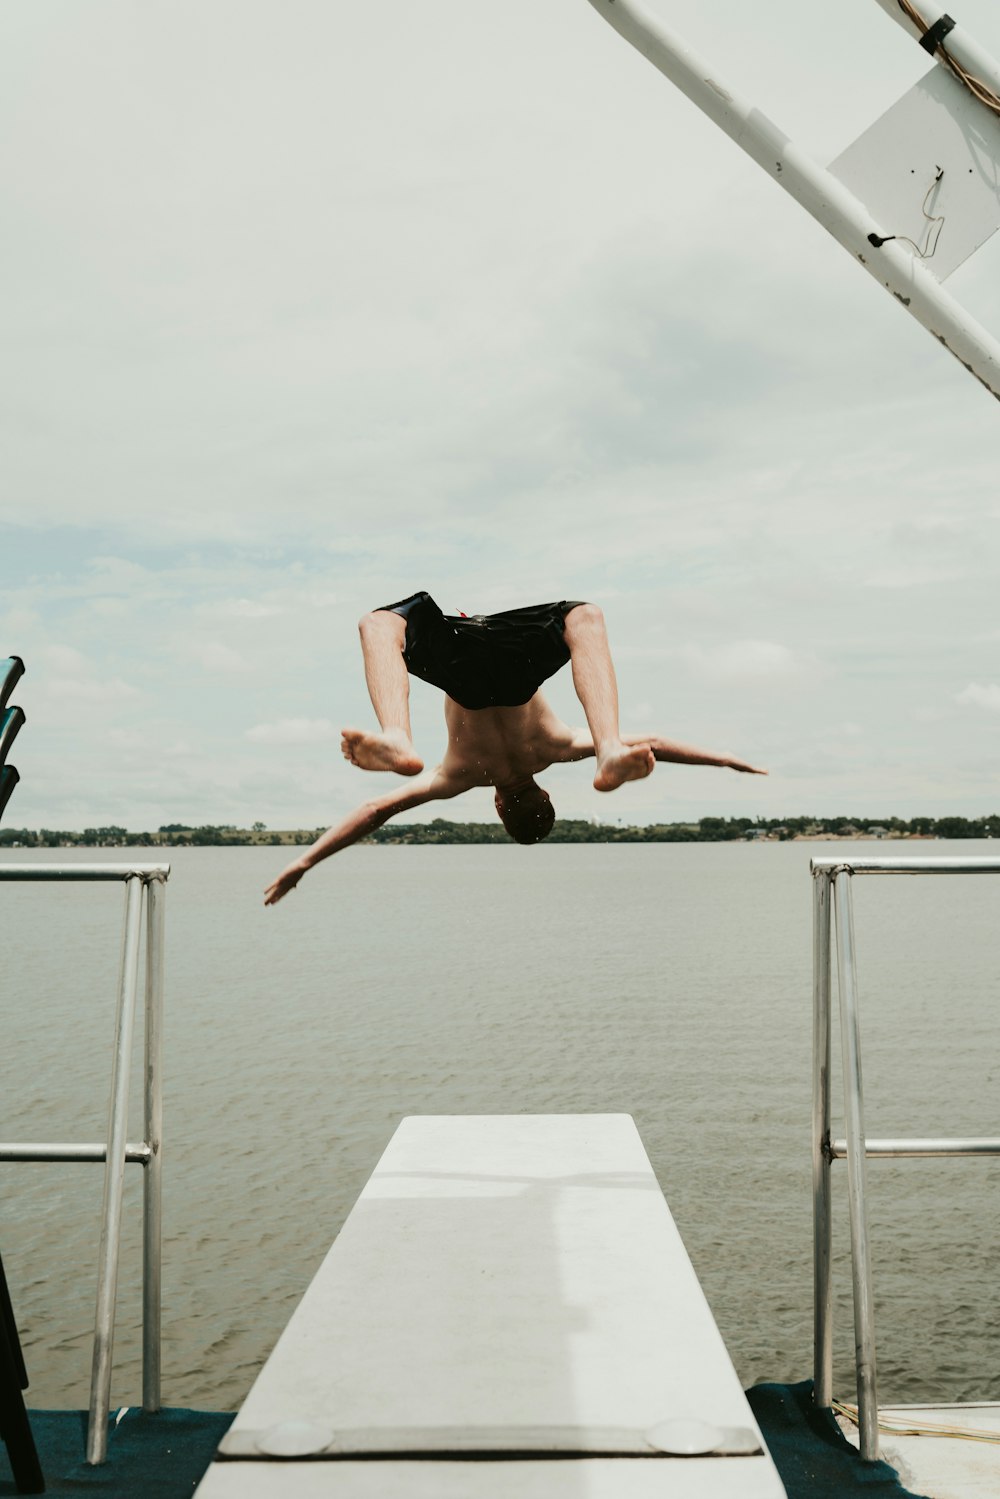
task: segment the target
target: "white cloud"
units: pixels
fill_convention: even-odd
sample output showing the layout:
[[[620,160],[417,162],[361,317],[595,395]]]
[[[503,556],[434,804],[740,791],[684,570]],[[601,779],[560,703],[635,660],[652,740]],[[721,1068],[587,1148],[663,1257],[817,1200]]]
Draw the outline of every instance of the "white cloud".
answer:
[[[229,673],[247,673],[251,668],[250,664],[242,654],[222,642],[209,642],[196,646],[196,654],[203,668],[208,672]]]
[[[85,655],[75,648],[59,644],[53,644],[46,647],[42,653],[43,663],[54,671],[77,674],[81,676],[89,675],[93,668],[92,664]]]
[[[54,644],[40,650],[41,668],[38,674],[38,685],[50,709],[61,700],[68,699],[106,705],[122,702],[138,696],[138,689],[118,676],[104,677],[100,671],[105,662],[103,655],[96,658],[69,646]]]
[[[796,676],[804,669],[804,663],[797,653],[777,642],[757,639],[734,640],[707,649],[694,646],[683,648],[682,655],[694,670],[718,679],[732,682],[778,680]]]
[[[962,579],[962,571],[953,567],[943,568],[940,563],[912,563],[903,561],[897,565],[891,565],[872,574],[866,580],[866,586],[876,589],[886,589],[890,590],[938,587],[943,583],[952,583]]]
[[[259,724],[246,731],[246,738],[254,742],[278,745],[303,745],[323,743],[339,738],[339,731],[328,719],[284,718],[271,723]]]
[[[149,751],[149,741],[141,730],[129,728],[111,728],[108,733],[108,743],[113,746],[124,751]]]
[[[990,712],[1000,712],[1000,685],[994,684],[983,684],[972,682],[956,695],[955,701],[961,704],[974,706]]]
[[[88,563],[88,571],[95,587],[106,593],[117,590],[127,594],[142,592],[148,595],[151,590],[156,591],[159,580],[145,567],[122,556],[93,556]]]
[[[225,600],[214,606],[214,611],[222,615],[247,619],[258,619],[274,617],[284,613],[284,608],[278,604],[244,598]]]
[[[45,683],[50,701],[62,698],[81,700],[96,704],[113,704],[136,697],[139,689],[117,677],[104,680],[89,672],[86,676],[50,679]]]

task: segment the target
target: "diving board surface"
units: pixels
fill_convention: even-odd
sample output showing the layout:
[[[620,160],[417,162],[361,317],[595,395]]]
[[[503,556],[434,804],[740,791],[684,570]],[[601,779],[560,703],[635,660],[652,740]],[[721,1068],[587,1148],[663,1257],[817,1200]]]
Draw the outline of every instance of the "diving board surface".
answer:
[[[402,1122],[221,1445],[235,1456],[214,1462],[196,1493],[200,1499],[489,1499],[502,1495],[533,1499],[785,1499],[783,1490],[631,1118],[623,1115],[412,1116]],[[473,1462],[435,1454],[470,1441],[493,1455]],[[263,1455],[296,1447],[329,1454],[286,1460]],[[595,1456],[631,1443],[651,1456]],[[330,1455],[339,1441],[350,1453],[379,1452],[376,1457]],[[727,1451],[730,1455],[676,1455],[690,1449]],[[578,1455],[553,1458],[552,1447]]]

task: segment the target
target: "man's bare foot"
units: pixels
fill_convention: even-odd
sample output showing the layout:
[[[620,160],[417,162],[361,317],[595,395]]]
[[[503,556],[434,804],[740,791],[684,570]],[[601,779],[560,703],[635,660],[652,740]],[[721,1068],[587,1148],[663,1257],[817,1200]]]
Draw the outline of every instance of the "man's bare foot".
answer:
[[[415,752],[409,738],[403,730],[368,732],[346,727],[342,732],[341,749],[346,760],[362,769],[373,771],[390,771],[409,776],[417,775],[423,768],[423,762]]]
[[[627,746],[619,743],[617,747],[598,754],[598,770],[594,780],[594,788],[600,791],[612,791],[627,781],[642,779],[651,773],[656,762],[650,745]]]

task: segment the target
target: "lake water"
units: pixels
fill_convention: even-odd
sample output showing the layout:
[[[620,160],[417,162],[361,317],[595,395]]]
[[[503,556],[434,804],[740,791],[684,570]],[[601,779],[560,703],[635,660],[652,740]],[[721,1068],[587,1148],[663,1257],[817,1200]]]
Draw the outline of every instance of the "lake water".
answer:
[[[811,1374],[810,1050],[811,1046],[811,855],[835,852],[838,844],[358,847],[318,868],[278,908],[263,910],[260,891],[285,860],[281,849],[132,851],[140,857],[168,858],[163,1391],[166,1403],[227,1410],[237,1407],[400,1119],[405,1113],[631,1112],[744,1384]],[[997,998],[1000,881],[988,878],[871,879],[855,882],[869,1134],[1000,1134]],[[889,1400],[1000,1398],[1000,1322],[994,1297],[1000,1202],[997,1161],[871,1163],[869,1169],[881,1393]],[[98,1140],[104,1134],[123,896],[120,885],[0,885],[3,1040],[0,1139]],[[87,1406],[102,1168],[14,1164],[0,1167],[0,1241],[28,1360],[31,1406]],[[129,1167],[113,1400],[134,1405],[140,1397],[139,1289],[141,1170]],[[845,1167],[837,1167],[837,1394],[854,1398]],[[879,845],[885,853],[989,855],[994,843]],[[8,861],[117,860],[115,850],[7,853]],[[141,1080],[136,1067],[131,1139],[141,1138]]]

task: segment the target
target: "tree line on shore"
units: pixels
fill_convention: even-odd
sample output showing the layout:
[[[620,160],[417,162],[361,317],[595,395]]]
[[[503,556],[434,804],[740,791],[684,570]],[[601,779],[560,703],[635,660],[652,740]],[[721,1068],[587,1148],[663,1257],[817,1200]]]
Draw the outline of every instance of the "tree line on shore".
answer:
[[[1000,814],[972,818],[956,816],[872,820],[846,817],[727,818],[708,816],[687,823],[660,823],[638,826],[596,823],[582,819],[557,819],[547,842],[552,843],[716,842],[766,838],[783,841],[796,838],[874,836],[895,838],[918,837],[973,839],[1000,837]],[[268,830],[260,821],[247,830],[230,825],[163,825],[155,832],[134,832],[112,825],[73,831],[0,828],[0,848],[309,845],[323,829]],[[499,822],[453,822],[438,818],[419,824],[390,823],[376,830],[364,841],[381,844],[477,844],[509,841]]]

